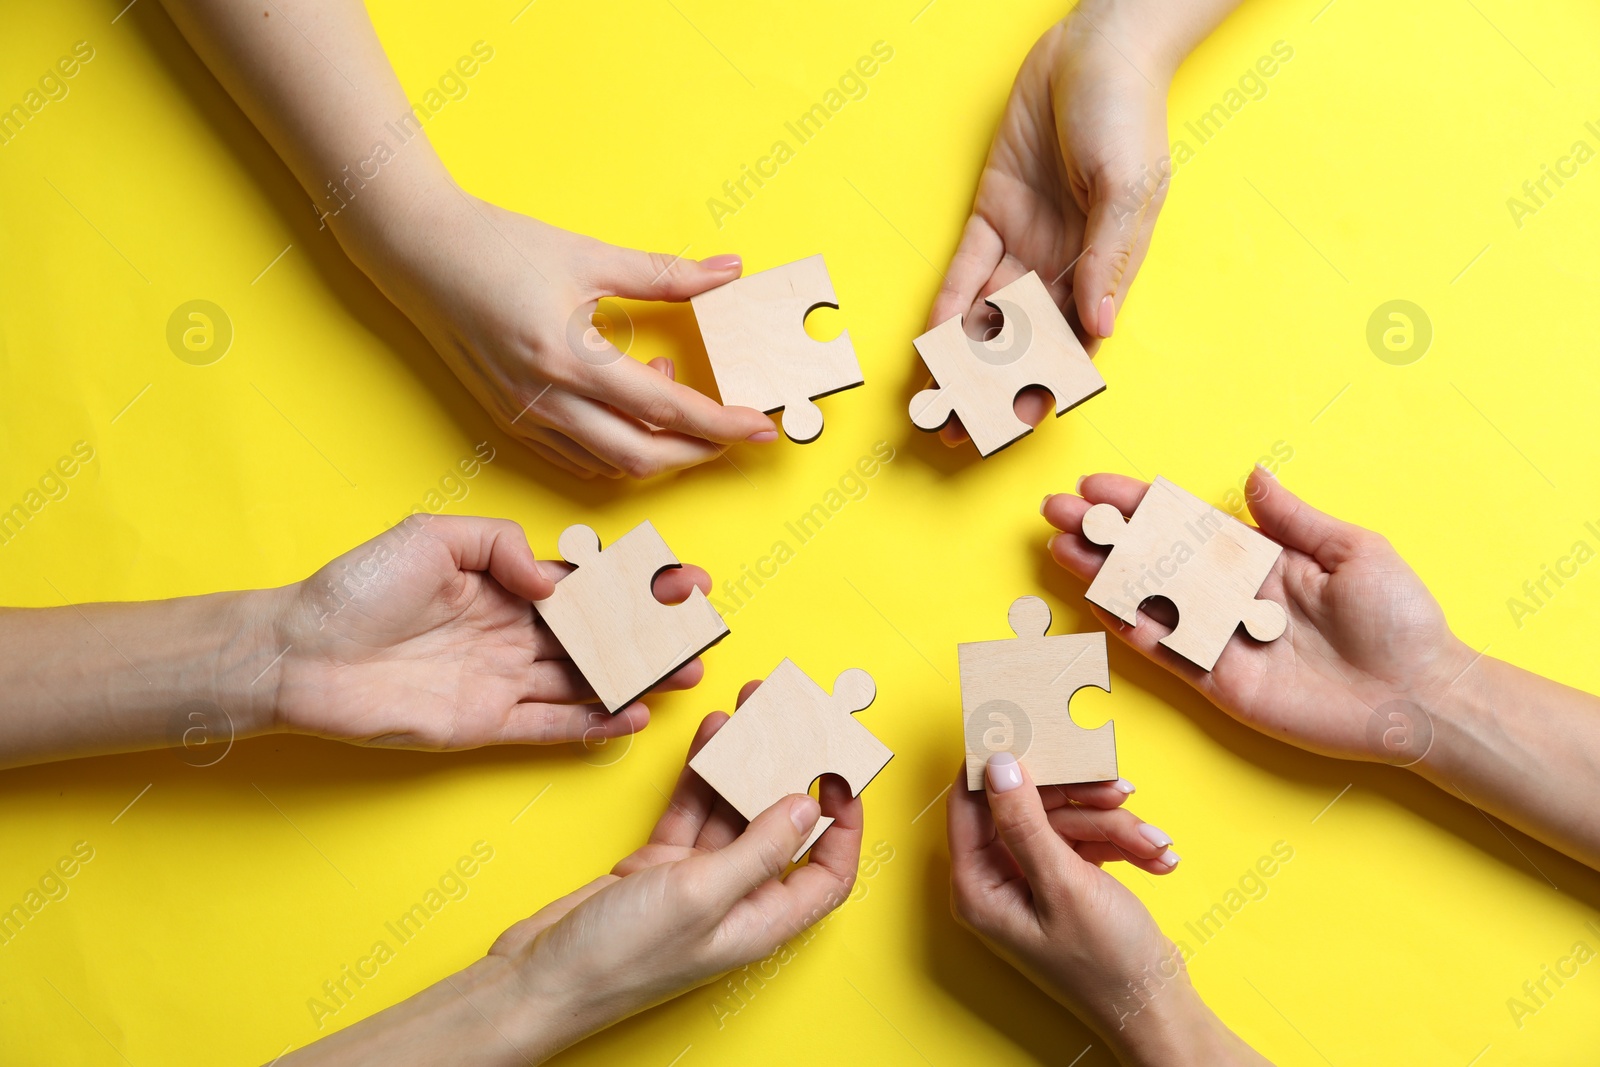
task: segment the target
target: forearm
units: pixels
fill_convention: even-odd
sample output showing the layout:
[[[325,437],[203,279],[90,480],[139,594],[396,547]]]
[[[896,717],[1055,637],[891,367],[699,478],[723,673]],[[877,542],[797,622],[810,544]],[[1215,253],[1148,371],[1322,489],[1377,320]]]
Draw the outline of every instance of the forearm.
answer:
[[[1480,656],[1446,692],[1427,707],[1433,740],[1426,756],[1412,768],[1427,780],[1589,866],[1600,869],[1600,699],[1495,659]]]
[[[283,1067],[400,1067],[446,1063],[475,1067],[520,1067],[540,1063],[584,1035],[581,1026],[568,1025],[569,1017],[557,996],[541,996],[527,988],[516,973],[517,963],[491,955],[412,997],[277,1061]]]
[[[360,0],[280,0],[263,6],[228,0],[162,0],[175,23],[211,71],[292,170],[326,223],[360,266],[367,247],[376,247],[403,229],[405,222],[433,195],[450,186],[449,176],[414,115]]]
[[[1068,23],[1075,32],[1102,36],[1138,65],[1147,78],[1169,81],[1182,61],[1239,6],[1241,0],[1081,0]]]
[[[274,722],[275,658],[273,623],[282,590],[216,594],[157,602],[88,604],[46,609],[0,610],[0,768],[96,754],[216,742],[270,731]]]

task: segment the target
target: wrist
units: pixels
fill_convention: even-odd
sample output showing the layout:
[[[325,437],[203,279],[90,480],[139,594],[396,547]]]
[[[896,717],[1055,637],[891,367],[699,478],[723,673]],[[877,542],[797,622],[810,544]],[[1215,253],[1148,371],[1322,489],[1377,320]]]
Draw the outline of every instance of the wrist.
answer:
[[[1077,50],[1109,46],[1164,94],[1168,88],[1177,68],[1195,45],[1174,29],[1170,2],[1151,2],[1147,0],[1080,0],[1066,20],[1068,47]]]

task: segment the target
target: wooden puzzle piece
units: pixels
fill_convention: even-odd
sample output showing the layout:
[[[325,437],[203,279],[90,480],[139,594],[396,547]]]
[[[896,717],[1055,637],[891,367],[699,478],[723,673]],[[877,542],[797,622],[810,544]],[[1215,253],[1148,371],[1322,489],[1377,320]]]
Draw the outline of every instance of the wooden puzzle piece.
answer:
[[[1276,543],[1159,476],[1129,520],[1110,504],[1096,504],[1085,513],[1082,526],[1086,540],[1115,547],[1086,592],[1086,598],[1131,626],[1137,624],[1139,606],[1147,597],[1162,596],[1173,602],[1179,612],[1178,626],[1159,642],[1204,669],[1210,670],[1240,623],[1254,639],[1267,642],[1283,635],[1287,617],[1282,605],[1255,597],[1282,550]]]
[[[985,299],[1004,315],[1000,334],[984,342],[971,339],[965,334],[961,315],[948,319],[914,340],[914,345],[939,386],[916,393],[909,406],[913,424],[926,431],[936,431],[957,414],[982,457],[987,457],[1033,431],[1014,414],[1013,401],[1024,388],[1039,386],[1052,392],[1057,417],[1107,388],[1105,383],[1036,273],[1030,272]]]
[[[866,671],[852,668],[837,675],[831,696],[787,657],[689,763],[694,770],[747,819],[753,819],[784,796],[808,791],[813,781],[825,773],[839,774],[849,785],[852,795],[859,795],[894,755],[852,715],[870,706],[876,696],[875,682]],[[834,820],[823,815],[793,858],[797,862]]]
[[[987,759],[996,752],[1010,752],[1026,765],[1037,786],[1113,780],[1118,778],[1114,726],[1109,720],[1093,730],[1082,728],[1071,718],[1070,701],[1077,691],[1089,685],[1111,691],[1104,632],[1045,636],[1051,621],[1049,605],[1035,596],[1016,598],[1009,611],[1009,621],[1016,638],[959,644],[958,653],[966,751],[967,789],[981,791]]]
[[[650,522],[646,520],[602,551],[597,533],[586,525],[571,525],[559,536],[559,553],[576,568],[556,583],[553,595],[533,605],[609,712],[615,713],[730,633],[727,625],[697,588],[682,604],[660,604],[651,590],[656,575],[680,564]]]
[[[823,431],[823,416],[814,399],[863,384],[863,377],[847,330],[828,342],[817,342],[804,332],[804,320],[818,307],[838,308],[838,301],[821,254],[744,277],[690,298],[723,403],[751,407],[769,414],[782,409],[782,429],[797,444],[812,441]]]

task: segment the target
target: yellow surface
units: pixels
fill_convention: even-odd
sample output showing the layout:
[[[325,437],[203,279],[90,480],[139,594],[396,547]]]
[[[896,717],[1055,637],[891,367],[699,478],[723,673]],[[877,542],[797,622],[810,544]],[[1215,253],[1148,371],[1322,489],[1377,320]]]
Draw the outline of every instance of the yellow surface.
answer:
[[[317,230],[307,199],[154,4],[11,4],[0,40],[0,103],[9,104],[80,40],[95,56],[1,153],[0,503],[10,506],[81,439],[95,457],[0,553],[0,601],[17,604],[164,596],[292,581],[406,513],[485,438],[498,454],[449,511],[514,517],[547,557],[562,526],[579,518],[613,534],[649,516],[679,553],[725,579],[754,564],[881,439],[896,456],[737,612],[699,690],[657,701],[654,724],[621,754],[513,749],[457,755],[401,754],[287,737],[239,744],[216,766],[195,769],[165,751],[0,774],[0,904],[11,905],[80,840],[94,856],[0,955],[0,1059],[7,1063],[261,1063],[320,1035],[307,1004],[479,840],[494,857],[320,1032],[369,1014],[472,960],[509,923],[605,868],[647,832],[698,719],[787,654],[819,676],[866,666],[881,695],[863,719],[898,755],[867,793],[868,844],[881,858],[855,900],[739,1002],[721,985],[694,992],[569,1052],[563,1063],[974,1063],[1108,1063],[1106,1050],[949,919],[941,792],[961,757],[955,643],[1005,634],[1006,605],[1019,593],[1044,593],[1062,631],[1092,627],[1079,586],[1046,563],[1037,500],[1092,470],[1163,474],[1220,504],[1251,462],[1283,443],[1283,481],[1326,509],[1383,530],[1429,582],[1471,644],[1586,689],[1600,686],[1592,642],[1600,575],[1591,565],[1519,628],[1506,601],[1600,523],[1594,441],[1600,258],[1600,163],[1589,163],[1519,228],[1506,200],[1600,121],[1599,17],[1589,4],[1252,2],[1183,67],[1170,104],[1174,140],[1281,39],[1294,55],[1180,170],[1149,261],[1101,359],[1109,393],[988,462],[944,449],[909,426],[905,403],[923,376],[910,345],[957,239],[988,138],[1016,66],[1053,11],[1036,1],[1003,18],[972,0],[777,5],[678,0],[616,6],[515,0],[377,6],[377,25],[413,99],[481,39],[495,56],[426,128],[464,186],[509,207],[619,242],[698,256],[738,250],[754,270],[823,250],[843,305],[822,330],[850,329],[869,384],[824,402],[828,429],[814,445],[735,449],[730,461],[644,487],[578,486],[548,473],[495,430],[408,324]],[[1078,703],[1089,726],[1112,713],[1140,814],[1172,833],[1184,864],[1166,880],[1119,872],[1194,957],[1197,986],[1239,1032],[1279,1063],[1576,1063],[1592,1059],[1600,967],[1585,967],[1518,1028],[1506,1001],[1595,931],[1600,877],[1396,770],[1320,760],[1249,733],[1113,642],[1113,695],[1086,692]],[[719,231],[705,204],[881,40],[894,58]],[[193,298],[220,304],[235,327],[231,351],[209,367],[179,362],[164,341],[168,315]],[[1421,305],[1435,327],[1431,351],[1409,367],[1381,363],[1364,340],[1368,315],[1392,298]],[[707,385],[688,308],[635,308],[634,356],[670,354]],[[1207,944],[1186,931],[1281,840],[1294,856]]]

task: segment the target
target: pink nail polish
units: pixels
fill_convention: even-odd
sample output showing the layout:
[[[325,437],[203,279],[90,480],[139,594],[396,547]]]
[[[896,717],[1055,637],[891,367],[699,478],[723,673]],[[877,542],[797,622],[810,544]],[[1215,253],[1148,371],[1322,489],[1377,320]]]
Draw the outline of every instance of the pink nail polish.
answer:
[[[1108,295],[1102,299],[1099,307],[1097,331],[1100,337],[1108,338],[1112,335],[1115,315],[1115,303],[1112,296]]]
[[[995,793],[1005,793],[1021,786],[1023,781],[1021,768],[1013,754],[1006,752],[993,754],[988,761],[987,769],[990,786]]]
[[[1112,783],[1113,787],[1124,794],[1133,794],[1136,790],[1136,786],[1127,779],[1119,778]]]
[[[1163,831],[1151,824],[1143,823],[1138,827],[1138,831],[1153,847],[1166,848],[1172,844],[1172,838]]]
[[[714,271],[721,271],[736,270],[742,268],[742,257],[737,254],[720,254],[700,260],[700,265]]]
[[[777,440],[779,434],[774,430],[763,430],[749,435],[746,440],[753,443],[769,443]]]
[[[1181,857],[1174,851],[1169,848],[1157,859],[1169,868],[1174,868],[1180,861]]]

